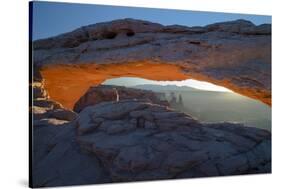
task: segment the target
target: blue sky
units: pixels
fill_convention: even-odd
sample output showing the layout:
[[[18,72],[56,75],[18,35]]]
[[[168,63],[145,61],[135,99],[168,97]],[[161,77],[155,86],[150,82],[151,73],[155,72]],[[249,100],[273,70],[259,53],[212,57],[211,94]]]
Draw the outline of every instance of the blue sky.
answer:
[[[159,23],[165,25],[170,25],[175,24],[191,26],[202,26],[216,22],[226,21],[240,19],[250,20],[257,25],[265,23],[271,23],[271,16],[267,16],[243,14],[216,13],[212,12],[201,12],[197,11],[175,10],[159,9],[145,8],[125,7],[113,6],[109,6],[86,4],[63,3],[45,2],[34,2],[33,7],[33,40],[54,36],[62,33],[71,31],[79,27],[100,22],[109,21],[124,18],[130,18],[146,20]]]

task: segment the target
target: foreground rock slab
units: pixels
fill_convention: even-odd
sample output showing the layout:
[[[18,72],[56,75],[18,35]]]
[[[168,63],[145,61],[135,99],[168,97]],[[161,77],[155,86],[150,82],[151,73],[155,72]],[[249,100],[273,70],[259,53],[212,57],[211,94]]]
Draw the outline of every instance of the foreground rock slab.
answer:
[[[47,106],[48,98],[45,103],[39,102],[44,106],[34,106],[33,131],[33,181],[34,187],[43,187],[116,182],[162,179],[200,177],[260,173],[271,173],[271,134],[267,131],[236,124],[228,123],[203,124],[188,115],[171,110],[167,107],[145,101],[135,100],[125,100],[117,102],[105,102],[84,108],[78,115],[71,111],[57,106]],[[69,113],[55,115],[58,110]]]
[[[87,107],[80,113],[77,122],[77,140],[81,148],[91,154],[95,155],[109,172],[113,182],[144,180],[214,176],[259,173],[271,173],[271,134],[267,131],[236,124],[228,123],[206,124],[201,123],[186,114],[180,113],[163,106],[149,103],[144,101],[132,100],[125,100],[117,102],[107,102]]]

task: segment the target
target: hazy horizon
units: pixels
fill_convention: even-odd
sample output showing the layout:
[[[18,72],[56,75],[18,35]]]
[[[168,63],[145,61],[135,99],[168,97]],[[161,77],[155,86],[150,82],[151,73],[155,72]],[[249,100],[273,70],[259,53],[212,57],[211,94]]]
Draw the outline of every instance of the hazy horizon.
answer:
[[[145,79],[141,78],[131,77],[122,77],[118,78],[115,78],[106,80],[103,84],[114,85],[124,86],[128,87],[133,86],[148,84],[159,85],[165,86],[166,85],[175,85],[180,87],[181,86],[186,86],[191,87],[197,89],[208,91],[230,92],[232,92],[232,91],[224,87],[216,85],[213,84],[208,82],[195,80],[194,79],[190,79],[179,81],[158,81]]]

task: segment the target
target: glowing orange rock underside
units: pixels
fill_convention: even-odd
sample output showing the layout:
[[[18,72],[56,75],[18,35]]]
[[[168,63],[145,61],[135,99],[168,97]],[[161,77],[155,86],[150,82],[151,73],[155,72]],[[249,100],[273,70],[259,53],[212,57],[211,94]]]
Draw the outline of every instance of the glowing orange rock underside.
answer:
[[[197,73],[187,75],[182,72],[179,66],[170,64],[166,64],[142,62],[137,63],[115,64],[109,64],[97,65],[93,64],[73,65],[63,65],[47,66],[41,69],[41,73],[45,81],[45,87],[51,99],[61,103],[64,107],[72,109],[75,103],[87,90],[91,86],[98,85],[108,79],[122,77],[136,77],[159,81],[168,80],[176,80],[178,81],[190,78],[211,82],[228,88],[232,90],[250,97],[258,99],[269,105],[271,104],[271,97],[269,100],[261,98],[260,96],[249,90],[242,91],[234,86],[229,82],[227,80],[218,82]]]

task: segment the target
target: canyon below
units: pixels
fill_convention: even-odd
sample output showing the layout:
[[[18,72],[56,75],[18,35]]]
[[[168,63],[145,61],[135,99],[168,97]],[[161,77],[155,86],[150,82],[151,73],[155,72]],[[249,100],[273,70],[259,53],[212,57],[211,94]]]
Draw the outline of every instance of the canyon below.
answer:
[[[136,77],[159,81],[177,81],[191,79],[210,82],[259,101],[271,108],[271,24],[264,24],[257,26],[247,20],[239,20],[213,24],[202,27],[191,27],[175,25],[168,26],[141,20],[123,19],[81,27],[71,32],[33,42],[33,76],[30,86],[32,93],[32,103],[30,110],[32,117],[31,129],[32,139],[32,182],[35,187],[44,187],[87,184],[186,178],[265,173],[271,173],[271,129],[263,129],[232,122],[204,122],[186,112],[180,112],[173,108],[169,101],[160,98],[156,92],[139,88],[122,87],[101,84],[109,79],[123,77]]]

